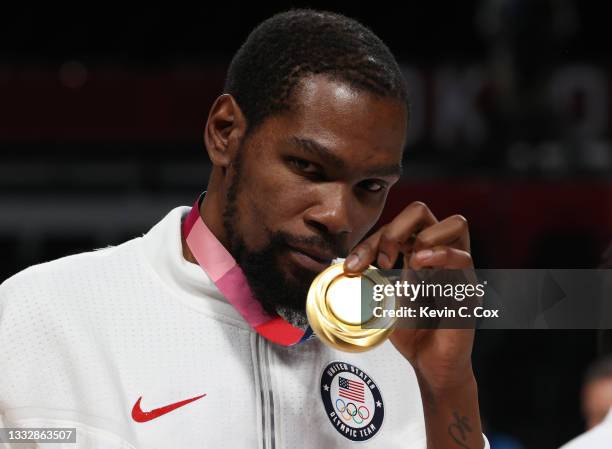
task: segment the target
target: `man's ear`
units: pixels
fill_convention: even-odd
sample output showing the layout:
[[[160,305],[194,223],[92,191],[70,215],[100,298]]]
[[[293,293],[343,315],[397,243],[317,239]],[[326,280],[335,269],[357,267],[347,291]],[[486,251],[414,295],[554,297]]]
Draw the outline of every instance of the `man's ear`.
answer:
[[[216,99],[210,110],[204,133],[204,140],[207,151],[213,165],[225,168],[229,166],[234,158],[239,147],[241,140],[245,134],[247,125],[246,120],[241,110],[233,96],[229,94],[223,94]]]

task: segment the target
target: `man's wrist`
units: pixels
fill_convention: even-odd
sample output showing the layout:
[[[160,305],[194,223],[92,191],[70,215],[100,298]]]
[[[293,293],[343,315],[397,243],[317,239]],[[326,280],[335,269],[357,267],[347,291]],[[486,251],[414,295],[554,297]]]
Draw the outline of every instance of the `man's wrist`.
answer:
[[[462,371],[447,377],[439,377],[433,382],[417,372],[417,378],[421,392],[424,410],[426,427],[428,448],[438,448],[461,447],[480,448],[487,447],[481,428],[478,403],[478,393],[476,380],[470,365],[469,370]],[[446,379],[442,383],[440,379]]]
[[[423,395],[432,400],[437,400],[441,398],[461,397],[468,393],[477,393],[477,384],[471,364],[460,371],[456,371],[451,374],[444,376],[438,376],[434,378],[429,377],[417,371],[416,374],[419,386]]]

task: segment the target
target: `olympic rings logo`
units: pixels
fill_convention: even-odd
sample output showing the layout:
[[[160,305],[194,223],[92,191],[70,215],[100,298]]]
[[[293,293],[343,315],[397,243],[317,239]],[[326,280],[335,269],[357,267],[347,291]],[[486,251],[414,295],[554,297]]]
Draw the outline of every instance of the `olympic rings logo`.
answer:
[[[358,407],[355,403],[351,402],[345,403],[343,399],[337,398],[335,404],[336,409],[339,413],[343,420],[347,422],[351,420],[357,424],[361,424],[370,417],[370,412],[368,408],[364,405]]]

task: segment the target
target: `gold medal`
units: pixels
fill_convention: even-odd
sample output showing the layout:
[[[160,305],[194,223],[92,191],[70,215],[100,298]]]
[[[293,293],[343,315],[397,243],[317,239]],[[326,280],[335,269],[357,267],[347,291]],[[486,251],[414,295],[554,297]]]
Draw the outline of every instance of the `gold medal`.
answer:
[[[387,316],[381,317],[374,316],[374,308],[379,307],[386,310],[395,309],[395,296],[386,296],[380,301],[375,301],[372,295],[368,298],[362,298],[362,290],[366,292],[371,291],[374,285],[386,285],[391,283],[373,267],[360,274],[350,275],[344,272],[343,261],[332,265],[319,274],[311,284],[307,297],[306,310],[310,326],[319,339],[328,345],[337,349],[349,352],[361,352],[366,351],[382,343],[392,332],[396,319]]]

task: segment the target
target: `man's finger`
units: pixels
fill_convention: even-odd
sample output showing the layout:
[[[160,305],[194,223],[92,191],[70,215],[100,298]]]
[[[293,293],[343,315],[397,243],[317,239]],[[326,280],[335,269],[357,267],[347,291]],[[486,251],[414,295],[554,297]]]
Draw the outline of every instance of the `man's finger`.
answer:
[[[393,267],[397,259],[399,252],[406,249],[413,235],[424,229],[436,224],[439,222],[429,208],[423,202],[414,202],[408,206],[391,222],[386,226],[380,237],[378,248],[377,263],[380,268],[389,269]]]
[[[472,259],[470,253],[464,250],[459,249],[446,246],[436,246],[436,247],[419,251],[413,253],[409,260],[409,268],[417,270],[426,267],[430,267],[452,269],[459,269],[468,268],[473,265]]]
[[[350,273],[358,273],[364,271],[376,258],[380,237],[384,230],[384,226],[377,231],[361,243],[354,248],[344,262],[344,271]]]
[[[416,235],[413,248],[415,252],[425,249],[443,245],[450,246],[466,251],[470,252],[470,243],[468,226],[467,221],[462,215],[453,215],[436,224],[424,229]]]

